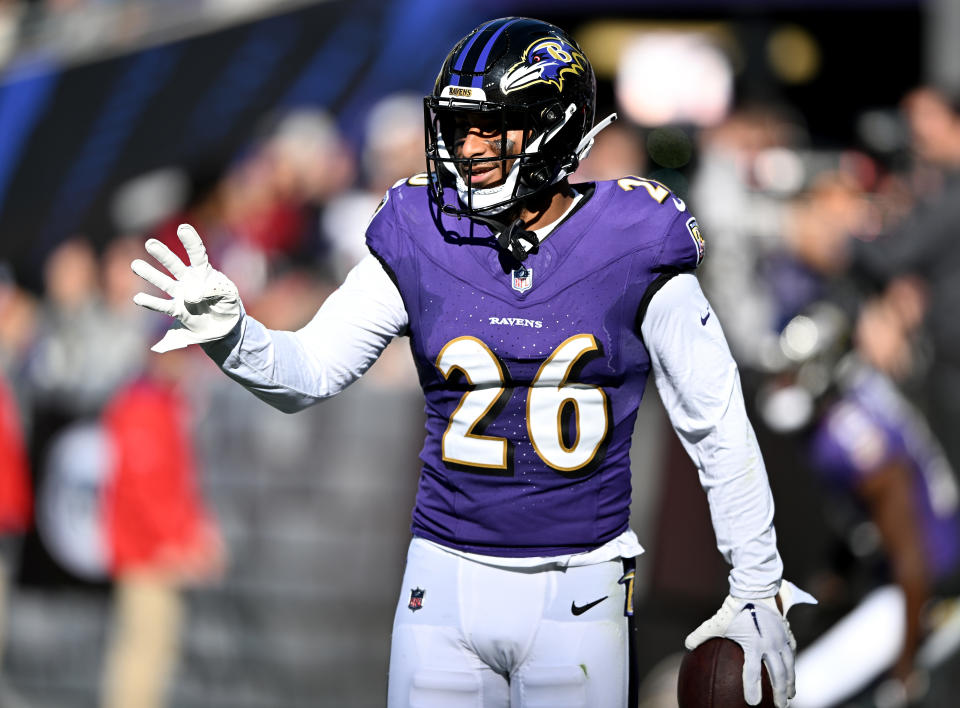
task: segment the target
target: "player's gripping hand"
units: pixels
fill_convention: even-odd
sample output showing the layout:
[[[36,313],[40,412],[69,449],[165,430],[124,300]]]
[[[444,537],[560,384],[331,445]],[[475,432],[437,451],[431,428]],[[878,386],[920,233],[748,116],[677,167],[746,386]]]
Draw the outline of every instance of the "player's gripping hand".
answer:
[[[195,344],[217,340],[229,334],[243,315],[237,286],[224,275],[210,266],[204,244],[194,228],[187,224],[180,224],[177,233],[186,250],[190,262],[189,267],[165,245],[156,239],[149,239],[145,245],[148,252],[172,274],[173,279],[139,258],[130,264],[135,273],[170,296],[166,299],[140,292],[135,295],[134,302],[143,307],[172,316],[179,321],[150,349],[161,353]]]
[[[718,612],[686,637],[685,645],[688,650],[692,650],[712,637],[725,637],[736,642],[742,647],[744,655],[743,678],[744,699],[748,705],[758,705],[762,699],[761,666],[765,663],[771,682],[775,706],[785,708],[789,699],[795,695],[794,657],[796,642],[786,618],[787,611],[795,604],[806,603],[816,604],[816,599],[787,581],[782,581],[778,596],[753,600],[727,596]]]

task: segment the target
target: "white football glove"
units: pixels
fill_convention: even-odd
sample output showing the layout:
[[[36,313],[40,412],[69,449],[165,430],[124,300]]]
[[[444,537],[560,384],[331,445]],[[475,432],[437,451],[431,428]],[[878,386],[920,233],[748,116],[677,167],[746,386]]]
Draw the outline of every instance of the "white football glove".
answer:
[[[189,267],[165,245],[156,239],[149,239],[145,245],[148,252],[175,277],[171,278],[143,260],[137,259],[130,265],[136,274],[169,295],[170,300],[140,292],[134,296],[134,302],[143,307],[175,317],[179,321],[150,349],[160,353],[222,338],[231,332],[241,317],[242,311],[238,290],[234,283],[221,273],[210,266],[204,244],[194,228],[187,224],[181,224],[176,232],[186,251],[190,262]]]
[[[789,699],[795,695],[794,657],[796,642],[786,618],[787,611],[794,605],[804,603],[816,604],[816,599],[788,581],[782,581],[779,595],[783,610],[777,608],[776,596],[760,599],[744,599],[728,595],[718,612],[686,637],[685,645],[688,650],[692,650],[712,637],[725,637],[738,643],[744,651],[744,663],[742,676],[745,702],[750,705],[758,705],[762,699],[761,676],[761,662],[766,665],[773,691],[774,702],[777,708],[786,708]]]

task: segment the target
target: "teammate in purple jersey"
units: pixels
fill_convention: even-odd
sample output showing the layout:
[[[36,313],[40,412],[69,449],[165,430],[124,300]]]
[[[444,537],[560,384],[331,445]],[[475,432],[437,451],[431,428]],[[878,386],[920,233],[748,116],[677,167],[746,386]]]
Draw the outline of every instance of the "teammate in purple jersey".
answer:
[[[827,497],[826,518],[844,544],[820,582],[829,598],[822,616],[838,617],[796,656],[797,692],[792,704],[797,708],[828,708],[867,701],[872,705],[934,705],[945,692],[953,703],[955,666],[946,662],[960,645],[960,614],[955,596],[960,589],[960,497],[950,465],[926,421],[899,390],[891,375],[870,364],[852,325],[855,308],[844,300],[809,303],[779,334],[780,354],[769,359],[780,362],[758,394],[758,407],[771,431],[794,434],[804,453],[807,468],[821,480]]]
[[[925,584],[954,574],[960,565],[960,501],[950,466],[924,419],[911,406],[888,378],[865,366],[847,366],[840,394],[828,407],[817,427],[811,442],[811,466],[829,484],[855,497],[871,515],[882,519],[887,491],[896,490],[898,515],[896,525],[883,531],[902,538],[906,535],[904,520],[909,519],[914,527],[910,532],[916,543],[909,546],[911,572]],[[894,572],[905,570],[902,563],[895,563]]]
[[[795,704],[800,708],[824,708],[842,703],[865,689],[876,696],[901,696],[905,702],[936,705],[935,698],[923,695],[929,684],[929,674],[956,650],[959,613],[950,609],[960,586],[960,499],[951,467],[928,425],[887,376],[867,365],[854,353],[846,353],[835,367],[834,382],[816,403],[808,439],[810,467],[851,509],[844,514],[852,540],[868,520],[878,535],[878,551],[862,559],[872,581],[857,606],[797,656],[798,683]],[[815,325],[818,319],[800,315],[785,330],[804,319]],[[937,690],[941,690],[947,668],[938,671]],[[845,671],[836,673],[837,662],[843,660]],[[831,355],[816,355],[829,366]],[[818,340],[829,341],[820,331]]]
[[[369,252],[301,331],[273,332],[245,314],[234,283],[209,265],[200,237],[186,224],[178,230],[191,262],[187,266],[154,239],[146,248],[174,277],[136,260],[134,270],[173,299],[138,294],[137,304],[175,316],[180,322],[153,348],[162,351],[199,342],[228,375],[280,410],[296,411],[341,391],[365,372],[394,336],[409,335],[426,404],[426,435],[406,569],[395,615],[388,690],[390,708],[523,707],[549,705],[619,708],[636,703],[631,654],[634,560],[643,550],[629,525],[629,445],[637,408],[651,370],[675,428],[695,463],[708,497],[719,548],[731,565],[730,591],[719,612],[686,638],[690,649],[712,636],[729,636],[745,648],[744,691],[749,704],[759,703],[761,661],[771,676],[778,707],[794,693],[794,641],[784,614],[792,604],[813,599],[783,579],[773,523],[773,504],[760,451],[744,409],[737,370],[718,322],[692,273],[704,254],[700,230],[682,200],[661,185],[640,177],[573,186],[568,178],[612,116],[594,125],[595,81],[591,65],[573,39],[557,27],[530,18],[500,18],[475,28],[452,49],[425,104],[427,171],[389,189],[366,231]],[[490,596],[510,598],[490,611]]]

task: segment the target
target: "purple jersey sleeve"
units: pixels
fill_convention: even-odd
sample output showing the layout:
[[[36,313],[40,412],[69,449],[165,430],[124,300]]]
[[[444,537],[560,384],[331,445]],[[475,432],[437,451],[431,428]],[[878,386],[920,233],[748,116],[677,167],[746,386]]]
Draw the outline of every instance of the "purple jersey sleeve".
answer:
[[[660,270],[690,271],[698,267],[704,257],[704,241],[696,220],[685,208],[681,210],[677,205],[678,212],[667,228],[664,236],[661,253],[656,267]]]
[[[418,197],[426,198],[427,191],[418,180],[423,176],[418,175],[399,182],[386,192],[371,218],[366,231],[366,243],[369,249],[385,267],[392,278],[396,280],[393,264],[403,262],[412,255],[412,244],[409,238],[405,238],[403,233],[406,222],[398,216],[398,210],[408,210],[408,202]]]

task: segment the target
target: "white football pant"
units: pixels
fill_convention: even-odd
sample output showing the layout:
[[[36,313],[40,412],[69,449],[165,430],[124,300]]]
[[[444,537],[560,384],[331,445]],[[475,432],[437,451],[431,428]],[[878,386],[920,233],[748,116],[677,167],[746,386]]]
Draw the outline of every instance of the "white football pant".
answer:
[[[551,564],[534,568],[493,566],[462,557],[415,538],[410,547],[393,629],[387,708],[623,708],[627,707],[630,659],[628,621],[625,611],[628,593],[632,594],[632,572],[626,573],[622,559],[563,569]]]

